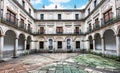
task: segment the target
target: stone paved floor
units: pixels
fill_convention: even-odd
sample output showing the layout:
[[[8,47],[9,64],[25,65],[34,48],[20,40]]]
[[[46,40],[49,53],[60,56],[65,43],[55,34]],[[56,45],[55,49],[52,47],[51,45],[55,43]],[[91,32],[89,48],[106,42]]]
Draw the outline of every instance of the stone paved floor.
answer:
[[[57,64],[57,63],[62,61],[64,63],[68,63],[72,65],[75,65],[75,63],[73,63],[73,62],[70,58],[74,57],[75,56],[79,55],[81,54],[73,53],[58,53],[54,54],[50,53],[45,53],[47,54],[35,54],[27,56],[14,59],[1,63],[0,64],[0,73],[40,73],[36,71],[38,70],[36,69],[39,69],[48,65],[55,63]],[[78,67],[81,68],[88,72],[88,73],[116,73],[111,71],[111,72],[108,71],[108,72],[101,69],[100,70],[98,69],[93,69],[88,67],[80,66]],[[40,72],[43,73],[51,73],[49,72],[45,71],[47,72]],[[77,64],[76,66],[78,66]]]

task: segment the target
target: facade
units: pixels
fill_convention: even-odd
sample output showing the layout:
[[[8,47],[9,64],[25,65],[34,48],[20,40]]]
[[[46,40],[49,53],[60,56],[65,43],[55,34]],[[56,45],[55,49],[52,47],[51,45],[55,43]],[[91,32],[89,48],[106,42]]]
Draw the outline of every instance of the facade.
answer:
[[[88,5],[87,5],[85,9],[69,9],[71,10],[65,9],[57,9],[57,8],[49,10],[45,9],[39,9],[41,10],[34,9],[32,5],[30,4],[30,0],[0,0],[0,9],[1,7],[0,15],[1,13],[0,20],[0,55],[1,59],[20,56],[21,55],[26,53],[30,53],[35,51],[42,52],[78,52],[84,49],[88,51],[93,51],[98,52],[104,54],[109,54],[113,55],[120,56],[120,11],[120,1],[118,0],[90,0]]]

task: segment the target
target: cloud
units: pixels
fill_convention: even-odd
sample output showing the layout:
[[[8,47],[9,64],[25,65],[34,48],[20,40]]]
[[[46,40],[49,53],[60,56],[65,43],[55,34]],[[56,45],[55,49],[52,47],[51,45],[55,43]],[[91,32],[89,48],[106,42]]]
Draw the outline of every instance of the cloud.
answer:
[[[55,3],[67,3],[71,1],[72,0],[49,0],[50,2]]]
[[[55,9],[56,4],[57,5],[57,9],[66,9],[60,4],[51,3],[50,5],[46,6],[45,5],[45,9]]]
[[[41,4],[42,2],[42,0],[31,0],[31,3],[34,4]]]

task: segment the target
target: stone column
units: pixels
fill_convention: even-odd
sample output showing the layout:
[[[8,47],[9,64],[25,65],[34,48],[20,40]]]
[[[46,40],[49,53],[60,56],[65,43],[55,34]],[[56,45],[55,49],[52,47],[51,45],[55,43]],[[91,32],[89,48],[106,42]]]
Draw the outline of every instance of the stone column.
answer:
[[[75,41],[70,42],[72,43],[71,46],[74,53],[76,51],[75,42]]]
[[[1,0],[0,1],[0,21],[1,19]]]
[[[53,41],[53,51],[56,52],[58,50],[57,45],[57,41]]]
[[[95,39],[93,39],[93,51],[95,51],[96,50]]]
[[[104,37],[101,38],[102,50],[102,54],[105,54],[105,46],[104,41]]]
[[[66,42],[67,41],[63,40],[63,49],[62,49],[65,53],[66,51],[67,48],[66,47]]]
[[[4,45],[4,36],[1,36],[0,39],[0,60],[2,60],[3,54],[2,56],[2,52]]]
[[[32,44],[33,40],[31,40],[30,43],[30,51],[32,48]]]
[[[120,42],[119,41],[119,37],[120,36],[116,35],[116,46],[117,56],[120,56],[120,51],[119,44]]]
[[[88,39],[86,42],[87,48],[86,46],[88,52],[89,50],[90,52],[90,43]]]
[[[26,51],[27,41],[25,38],[24,43],[24,51]]]
[[[17,53],[18,45],[18,38],[16,38],[15,41],[14,52],[13,57],[16,58],[17,57]]]

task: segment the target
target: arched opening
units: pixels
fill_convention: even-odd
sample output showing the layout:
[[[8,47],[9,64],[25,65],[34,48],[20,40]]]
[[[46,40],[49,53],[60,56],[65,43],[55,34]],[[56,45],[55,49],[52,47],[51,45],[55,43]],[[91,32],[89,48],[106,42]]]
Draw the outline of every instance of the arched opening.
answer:
[[[53,50],[53,40],[51,39],[49,39],[49,50]]]
[[[95,36],[95,49],[98,50],[102,50],[101,42],[101,38],[100,34],[97,33]]]
[[[30,50],[31,47],[29,46],[31,46],[30,42],[31,44],[31,37],[29,36],[28,35],[27,40],[26,50]]]
[[[18,51],[22,51],[25,50],[25,35],[24,34],[20,34],[19,36],[18,43]]]
[[[90,50],[93,50],[93,41],[92,36],[89,36],[89,46]]]
[[[15,50],[15,43],[16,35],[14,31],[10,30],[8,30],[5,34],[4,41],[4,45],[3,54],[3,58],[9,58],[14,56]]]
[[[107,52],[107,50],[109,51],[113,50],[111,51],[116,50],[116,39],[114,33],[114,31],[110,29],[108,30],[106,30],[103,36],[104,36],[105,49]]]
[[[67,49],[71,49],[71,39],[67,39]]]

